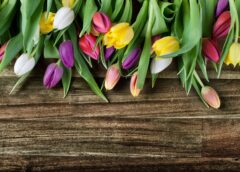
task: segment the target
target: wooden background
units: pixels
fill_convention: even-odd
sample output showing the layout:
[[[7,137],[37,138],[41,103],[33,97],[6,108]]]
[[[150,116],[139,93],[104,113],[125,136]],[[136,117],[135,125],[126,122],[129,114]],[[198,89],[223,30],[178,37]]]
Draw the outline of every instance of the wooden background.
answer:
[[[93,94],[81,78],[75,77],[68,97],[63,100],[61,87],[51,90],[45,90],[42,85],[42,71],[35,71],[34,77],[29,78],[28,82],[17,92],[9,97],[9,92],[16,81],[16,77],[12,73],[12,68],[5,70],[0,76],[0,171],[133,171],[216,171],[240,171],[240,69],[225,68],[221,79],[216,80],[214,71],[210,69],[211,86],[215,87],[221,96],[222,106],[220,110],[208,109],[204,106],[193,91],[187,97],[176,76],[175,65],[160,75],[156,88],[151,89],[150,80],[139,98],[132,98],[129,92],[129,80],[122,79],[115,90],[106,93],[111,103],[107,104]],[[97,72],[98,81],[102,81],[103,72]]]

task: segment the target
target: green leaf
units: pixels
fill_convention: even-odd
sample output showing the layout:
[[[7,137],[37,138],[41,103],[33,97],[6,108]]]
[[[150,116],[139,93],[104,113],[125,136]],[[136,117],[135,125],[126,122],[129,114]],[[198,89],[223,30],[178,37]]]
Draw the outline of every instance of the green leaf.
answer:
[[[65,67],[64,66],[63,64],[60,65],[63,67],[64,71],[62,78],[63,89],[64,91],[64,97],[66,97],[69,91],[70,86],[72,77],[72,69],[69,69]]]
[[[114,9],[112,14],[111,17],[112,22],[114,22],[121,11],[121,9],[125,6],[123,5],[125,1],[126,0],[115,0]],[[103,0],[105,1],[107,0]]]
[[[55,46],[53,41],[49,39],[45,39],[44,46],[44,58],[59,58],[59,53],[57,47]]]
[[[22,39],[22,35],[20,32],[18,35],[10,39],[6,49],[1,63],[0,64],[0,72],[8,65],[11,63],[11,62],[22,49],[23,48]]]
[[[75,62],[75,66],[78,72],[88,84],[94,93],[99,96],[104,100],[107,102],[108,102],[107,98],[104,96],[101,90],[97,84],[94,78],[89,70],[89,69],[82,56],[80,55],[79,50],[78,44],[77,41],[77,33],[73,25],[71,25],[68,31],[70,37],[73,43],[74,49]]]
[[[84,3],[83,20],[83,24],[82,29],[80,33],[79,37],[83,37],[82,36],[85,32],[89,33],[91,28],[91,26],[92,18],[94,14],[97,10],[97,7],[94,1],[95,0],[87,0],[85,4]]]

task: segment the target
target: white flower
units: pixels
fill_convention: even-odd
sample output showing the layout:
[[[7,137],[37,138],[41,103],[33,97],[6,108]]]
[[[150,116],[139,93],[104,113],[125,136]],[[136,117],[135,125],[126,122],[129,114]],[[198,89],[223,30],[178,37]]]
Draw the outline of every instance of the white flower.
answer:
[[[172,62],[172,58],[161,58],[157,57],[153,59],[151,63],[151,73],[153,74],[157,74],[161,72],[167,68]]]
[[[34,58],[29,56],[29,55],[25,53],[26,54],[22,54],[16,61],[14,67],[14,72],[17,76],[21,76],[27,73],[33,69],[35,65],[35,60]]]
[[[54,28],[59,29],[57,30],[61,30],[67,27],[73,22],[74,18],[74,14],[73,10],[69,9],[71,8],[65,7],[63,7],[59,9],[56,14],[54,18],[54,20],[53,24]]]

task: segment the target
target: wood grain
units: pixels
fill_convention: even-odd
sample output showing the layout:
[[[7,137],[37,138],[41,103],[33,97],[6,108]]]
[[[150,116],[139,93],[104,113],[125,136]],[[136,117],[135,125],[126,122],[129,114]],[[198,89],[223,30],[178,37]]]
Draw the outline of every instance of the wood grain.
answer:
[[[222,106],[220,110],[208,109],[202,104],[194,91],[187,96],[179,81],[173,77],[174,70],[170,68],[170,72],[159,79],[155,88],[151,90],[150,79],[138,98],[132,98],[129,92],[129,80],[123,79],[114,91],[105,92],[111,103],[105,103],[91,92],[86,83],[80,77],[74,77],[69,95],[63,100],[62,88],[60,86],[52,90],[45,90],[42,85],[42,78],[35,73],[22,88],[10,96],[9,92],[16,81],[15,77],[10,73],[3,73],[0,78],[0,171],[122,171],[201,171],[239,171],[240,167],[240,82],[237,71],[226,70],[230,77],[226,75],[218,81],[213,76],[210,84],[220,93],[222,101]],[[97,80],[101,84],[103,75],[100,74]]]

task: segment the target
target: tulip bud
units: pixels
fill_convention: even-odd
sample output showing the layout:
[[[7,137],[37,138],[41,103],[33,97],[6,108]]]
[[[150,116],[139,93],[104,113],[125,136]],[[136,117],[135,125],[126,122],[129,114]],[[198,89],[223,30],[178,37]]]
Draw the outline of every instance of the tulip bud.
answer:
[[[104,36],[103,42],[107,47],[108,48],[113,46],[114,48],[119,49],[123,48],[130,43],[134,36],[134,32],[132,27],[128,24],[130,23],[121,23],[114,25]]]
[[[49,89],[54,87],[58,84],[62,77],[63,73],[63,68],[59,66],[55,63],[53,63],[49,65],[46,70],[44,76],[43,83],[46,88]]]
[[[140,57],[141,53],[141,49],[139,48],[135,48],[128,56],[123,62],[122,64],[122,68],[126,70],[127,70],[133,67],[138,61]]]
[[[179,42],[176,38],[171,36],[167,36],[167,37],[162,38],[156,41],[155,42],[152,47],[157,56],[160,56],[170,54],[176,52],[180,47]]]
[[[153,74],[157,74],[161,72],[167,68],[172,62],[172,58],[161,58],[157,57],[153,59],[151,63],[151,73]]]
[[[226,11],[222,13],[218,18],[215,24],[214,23],[213,34],[213,38],[218,39],[226,37],[229,31],[231,23],[231,16],[229,11]]]
[[[237,64],[240,64],[240,44],[238,43],[233,43],[230,48],[229,51],[228,55],[225,60],[225,62],[224,60],[225,64],[230,65],[228,64],[233,64],[234,68]]]
[[[69,9],[71,8],[65,7],[63,7],[59,9],[56,14],[54,20],[53,24],[54,28],[59,29],[57,30],[61,30],[67,27],[73,22],[74,18],[74,14],[73,10]]]
[[[66,68],[72,68],[74,64],[74,53],[72,41],[68,40],[69,41],[65,41],[61,43],[59,47],[59,51],[60,57],[62,62]]]
[[[130,91],[133,97],[136,97],[140,94],[141,90],[142,89],[138,89],[137,86],[137,78],[138,76],[136,71],[132,76],[131,78],[130,85]]]
[[[75,0],[62,0],[62,3],[64,7],[67,7],[72,8],[74,6]]]
[[[113,47],[108,47],[110,48],[105,48],[105,52],[104,53],[105,59],[106,61],[109,60],[115,51],[115,48]]]
[[[33,69],[35,65],[35,59],[27,54],[25,53],[26,54],[22,54],[16,61],[14,67],[14,73],[18,76],[20,77],[21,76],[27,73]]]
[[[101,12],[97,12],[93,15],[92,22],[93,27],[97,32],[102,33],[107,33],[109,30],[111,26],[111,22],[109,18],[105,13]]]
[[[228,7],[228,0],[218,0],[217,6],[216,9],[216,17],[220,17],[218,16],[223,13]]]
[[[118,65],[113,65],[109,67],[106,74],[105,81],[105,86],[106,90],[112,90],[118,82],[120,78],[120,72],[118,67],[116,66]]]
[[[202,43],[202,52],[205,57],[210,60],[216,63],[217,62],[219,61],[220,57],[220,51],[219,51],[217,46],[215,42],[213,40],[209,39],[204,39]]]
[[[47,17],[47,12],[44,12],[41,17],[40,22],[40,31],[42,34],[46,34],[52,31],[53,29],[53,25],[55,14],[56,13],[49,12]]]
[[[7,47],[8,42],[7,42],[3,44],[0,49],[0,62],[3,58],[4,54]]]
[[[99,46],[95,46],[96,42],[96,37],[92,36],[94,35],[89,34],[85,34],[84,36],[79,39],[79,46],[82,51],[89,56],[95,60],[98,60],[99,56],[100,49]]]
[[[206,101],[208,105],[216,109],[218,109],[219,108],[221,104],[220,99],[217,92],[211,87],[207,86],[204,86],[201,91],[202,96],[205,101]]]

